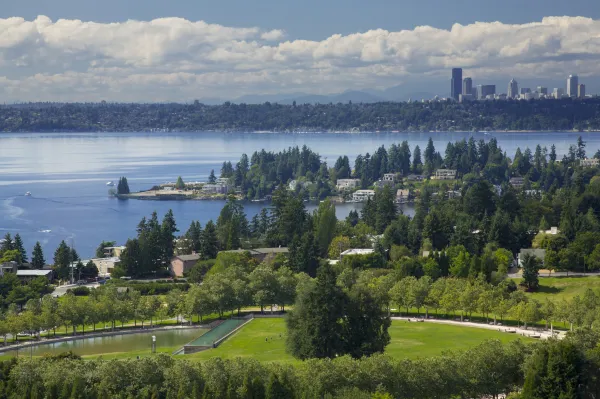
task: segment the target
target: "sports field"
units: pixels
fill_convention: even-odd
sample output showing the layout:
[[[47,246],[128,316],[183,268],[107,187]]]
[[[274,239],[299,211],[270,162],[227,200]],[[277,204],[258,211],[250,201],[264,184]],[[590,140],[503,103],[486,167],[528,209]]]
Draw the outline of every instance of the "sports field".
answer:
[[[403,321],[393,321],[390,330],[391,341],[385,352],[396,359],[407,358],[411,359],[438,355],[447,350],[458,350],[467,349],[476,345],[487,339],[498,339],[505,343],[519,338],[526,339],[517,335],[482,329],[430,323],[410,323]],[[284,319],[277,318],[273,319],[254,319],[215,349],[211,349],[191,355],[186,355],[186,358],[202,360],[214,357],[228,358],[245,357],[251,357],[260,361],[271,361],[294,362],[298,361],[285,352],[285,337],[286,331]]]

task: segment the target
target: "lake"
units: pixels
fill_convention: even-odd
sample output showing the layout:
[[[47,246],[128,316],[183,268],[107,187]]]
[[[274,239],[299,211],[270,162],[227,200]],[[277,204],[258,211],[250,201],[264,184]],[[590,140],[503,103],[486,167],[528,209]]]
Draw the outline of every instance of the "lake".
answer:
[[[156,346],[157,350],[164,348],[175,348],[174,350],[201,336],[207,330],[199,329],[177,329],[175,330],[143,332],[134,334],[129,334],[99,337],[87,338],[48,344],[44,344],[19,350],[19,356],[41,356],[45,354],[51,354],[55,355],[69,351],[81,356],[140,351],[146,350],[150,353],[152,336],[156,336]],[[0,353],[2,355],[17,356],[17,350]]]
[[[261,150],[279,151],[288,147],[306,145],[321,155],[331,167],[339,155],[348,155],[352,163],[357,154],[372,153],[380,146],[408,140],[412,149],[416,144],[425,149],[428,138],[432,137],[437,150],[444,154],[447,143],[472,136],[477,140],[495,138],[511,158],[517,147],[534,149],[537,143],[548,146],[554,143],[561,157],[576,140],[580,133],[384,133],[344,134],[323,133],[302,134],[200,132],[190,133],[0,133],[0,233],[20,233],[29,252],[37,240],[42,243],[47,263],[51,262],[54,250],[63,239],[74,246],[83,258],[93,257],[96,246],[103,240],[115,240],[119,245],[135,235],[135,229],[141,218],[156,210],[161,218],[169,208],[173,209],[179,229],[184,232],[192,220],[199,220],[203,226],[209,219],[217,220],[223,201],[121,201],[108,197],[107,181],[117,182],[120,176],[127,176],[132,192],[146,189],[156,184],[173,181],[180,175],[186,181],[206,181],[211,169],[218,174],[223,161],[237,162],[241,154]],[[582,133],[590,156],[600,147],[600,133]],[[266,205],[258,203],[245,203],[245,210],[249,219]],[[344,204],[337,207],[339,219],[361,204]],[[409,215],[412,211],[408,206],[404,211]],[[313,209],[315,205],[308,204],[306,208]],[[28,190],[33,195],[26,197]]]

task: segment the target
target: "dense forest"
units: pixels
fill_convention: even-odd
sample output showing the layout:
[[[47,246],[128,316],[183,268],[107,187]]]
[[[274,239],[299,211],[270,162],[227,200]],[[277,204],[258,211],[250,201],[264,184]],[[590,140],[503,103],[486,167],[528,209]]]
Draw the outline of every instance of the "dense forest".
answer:
[[[38,103],[0,106],[0,131],[8,132],[89,131],[144,131],[157,130],[180,131],[262,131],[418,131],[525,130],[575,130],[600,129],[600,98],[577,100],[485,101],[463,103],[449,102],[388,102],[365,104],[304,104],[282,105],[274,103],[254,104],[235,104],[228,102],[213,107],[197,102],[193,104],[125,104],[93,103],[78,104]]]

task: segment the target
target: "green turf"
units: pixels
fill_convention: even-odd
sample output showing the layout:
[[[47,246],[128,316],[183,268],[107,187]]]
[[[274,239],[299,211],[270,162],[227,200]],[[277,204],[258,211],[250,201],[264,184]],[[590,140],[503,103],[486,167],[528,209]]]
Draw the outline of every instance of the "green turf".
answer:
[[[543,301],[547,298],[557,301],[564,299],[569,300],[578,295],[583,296],[584,292],[589,288],[595,291],[600,291],[600,277],[596,276],[587,276],[583,277],[540,277],[539,279],[540,287],[538,291],[533,293],[528,293],[528,295],[537,300]],[[522,280],[520,279],[514,279],[517,284]]]
[[[391,341],[385,352],[396,359],[426,357],[438,355],[447,350],[460,350],[472,347],[487,339],[498,339],[504,342],[519,339],[532,340],[514,334],[502,333],[497,331],[466,327],[431,323],[410,323],[403,321],[393,321],[390,330]],[[189,359],[202,360],[214,357],[228,358],[245,357],[251,357],[260,361],[296,362],[297,361],[285,352],[285,335],[286,331],[284,319],[254,319],[215,349],[211,349],[192,355],[185,355]]]

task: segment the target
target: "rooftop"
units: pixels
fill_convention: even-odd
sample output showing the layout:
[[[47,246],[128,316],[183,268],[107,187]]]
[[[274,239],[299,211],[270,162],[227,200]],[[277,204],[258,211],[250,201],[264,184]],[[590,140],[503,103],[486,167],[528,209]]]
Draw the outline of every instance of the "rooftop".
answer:
[[[17,276],[21,276],[25,277],[32,276],[46,276],[51,273],[52,273],[52,270],[18,270],[17,272]]]
[[[174,257],[183,261],[188,261],[199,260],[201,256],[199,255],[201,254],[192,254],[188,255],[179,255]]]
[[[341,256],[352,255],[366,255],[374,253],[374,249],[349,249],[341,253]]]

